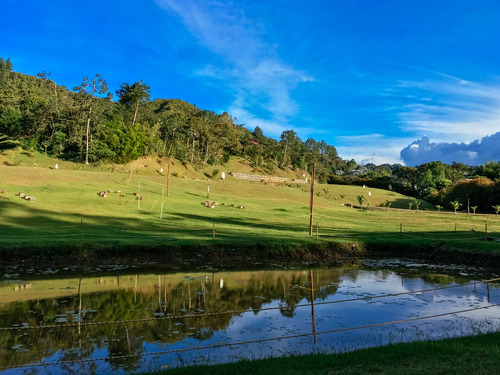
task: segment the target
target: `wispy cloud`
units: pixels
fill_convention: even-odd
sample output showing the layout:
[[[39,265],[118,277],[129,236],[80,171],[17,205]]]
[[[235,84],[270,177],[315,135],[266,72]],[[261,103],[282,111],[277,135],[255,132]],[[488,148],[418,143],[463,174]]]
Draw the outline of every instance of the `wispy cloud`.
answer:
[[[265,30],[264,26],[247,18],[243,9],[237,7],[234,3],[205,0],[156,0],[161,7],[173,12],[180,18],[187,29],[209,50],[223,59],[224,65],[216,67],[210,65],[201,68],[194,73],[213,79],[221,80],[233,93],[235,99],[228,110],[248,126],[258,124],[271,134],[276,134],[278,129],[285,129],[287,122],[297,114],[298,104],[293,100],[291,92],[300,83],[314,80],[311,76],[305,72],[298,70],[281,60],[277,54],[273,45],[265,40]]]
[[[500,129],[500,84],[491,85],[475,83],[444,74],[437,73],[439,79],[416,82],[401,82],[397,91],[405,95],[410,103],[405,105],[399,113],[401,128],[404,132],[412,133],[419,137],[426,135],[437,141],[452,140],[456,142],[471,142],[476,139],[495,133]]]

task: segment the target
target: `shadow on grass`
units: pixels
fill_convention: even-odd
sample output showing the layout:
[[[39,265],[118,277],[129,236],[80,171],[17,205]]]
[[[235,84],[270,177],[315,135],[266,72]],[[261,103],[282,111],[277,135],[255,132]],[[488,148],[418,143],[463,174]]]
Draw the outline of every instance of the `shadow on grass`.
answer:
[[[358,251],[376,249],[395,256],[412,254],[412,249],[420,250],[425,248],[432,253],[445,248],[460,248],[472,254],[479,252],[492,255],[499,254],[500,245],[498,229],[493,229],[486,235],[479,232],[468,231],[398,232],[379,231],[371,232],[355,229],[347,229],[321,228],[316,239],[316,228],[313,228],[313,235],[309,237],[309,220],[304,220],[304,225],[273,222],[262,219],[238,217],[211,217],[200,214],[191,214],[178,212],[165,214],[164,219],[159,219],[158,215],[144,211],[137,217],[97,216],[65,213],[55,216],[54,212],[37,208],[35,202],[16,202],[12,200],[1,200],[0,205],[0,250],[6,254],[11,249],[25,247],[36,251],[37,247],[62,248],[85,242],[117,250],[147,247],[162,249],[172,246],[191,246],[194,250],[198,246],[231,246],[273,248],[273,246],[282,250],[288,248],[312,248],[335,248],[334,244],[344,243],[346,249]],[[491,260],[497,262],[498,256]]]

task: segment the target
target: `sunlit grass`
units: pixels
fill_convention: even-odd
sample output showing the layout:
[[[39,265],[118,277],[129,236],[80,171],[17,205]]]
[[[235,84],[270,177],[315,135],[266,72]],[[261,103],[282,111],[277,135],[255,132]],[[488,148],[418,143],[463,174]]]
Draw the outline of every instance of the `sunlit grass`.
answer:
[[[159,245],[176,243],[237,244],[267,242],[304,244],[324,242],[383,243],[417,244],[444,243],[451,246],[496,251],[500,246],[494,239],[500,237],[500,222],[495,215],[469,215],[427,211],[432,206],[423,203],[419,211],[408,209],[408,204],[413,199],[390,191],[352,186],[316,184],[313,236],[309,236],[310,185],[293,183],[276,186],[257,182],[234,181],[227,170],[227,178],[210,180],[200,172],[190,171],[190,179],[180,171],[189,169],[178,162],[174,169],[177,177],[172,176],[167,198],[167,177],[154,167],[111,173],[112,167],[95,167],[84,170],[78,165],[61,163],[60,169],[37,166],[0,166],[0,190],[6,190],[0,202],[0,243],[4,246],[19,244],[75,243],[83,240],[98,243]],[[358,204],[358,195],[366,195],[365,205],[369,210],[347,207]],[[20,192],[36,197],[36,202],[25,201],[16,195]],[[205,200],[218,201],[216,208],[204,207]],[[114,191],[103,198],[97,193],[108,190]],[[391,202],[391,209],[378,207],[387,201]],[[140,202],[134,194],[139,192],[143,198]]]

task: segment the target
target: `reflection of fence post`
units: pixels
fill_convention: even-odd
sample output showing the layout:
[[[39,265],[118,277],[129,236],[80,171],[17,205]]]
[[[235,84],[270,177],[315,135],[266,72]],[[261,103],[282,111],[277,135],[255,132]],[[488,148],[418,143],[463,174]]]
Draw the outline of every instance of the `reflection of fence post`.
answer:
[[[402,236],[403,226],[401,221],[400,226],[400,239],[402,239]]]
[[[83,241],[84,232],[83,225],[83,219],[81,219],[81,241]]]
[[[317,342],[316,337],[315,320],[314,303],[314,287],[313,272],[311,268],[310,272],[311,286],[311,307],[312,327],[312,331],[314,339],[314,344],[318,343]]]
[[[457,232],[457,222],[455,222],[455,232]]]
[[[82,280],[80,277],[79,280],[78,292],[79,304],[78,313],[79,317],[78,326],[78,330],[79,336],[81,333],[81,326],[82,308],[82,303],[81,284]],[[81,341],[80,342],[81,344]]]
[[[489,240],[487,238],[488,229],[487,228],[487,223],[485,223],[485,241]]]
[[[215,239],[215,222],[213,222],[213,239]]]

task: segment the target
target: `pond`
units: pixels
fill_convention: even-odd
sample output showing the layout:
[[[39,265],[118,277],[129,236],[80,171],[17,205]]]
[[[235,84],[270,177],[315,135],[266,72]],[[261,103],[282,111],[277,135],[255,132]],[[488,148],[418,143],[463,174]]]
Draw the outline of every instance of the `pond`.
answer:
[[[124,373],[163,369],[192,364],[222,363],[236,360],[319,352],[334,353],[399,342],[452,337],[500,330],[500,288],[499,275],[490,270],[461,266],[442,267],[397,259],[386,259],[318,265],[253,265],[249,268],[180,265],[150,268],[136,265],[126,269],[122,266],[99,267],[92,270],[70,269],[22,269],[15,267],[0,268],[0,372],[5,374],[38,373]]]

